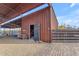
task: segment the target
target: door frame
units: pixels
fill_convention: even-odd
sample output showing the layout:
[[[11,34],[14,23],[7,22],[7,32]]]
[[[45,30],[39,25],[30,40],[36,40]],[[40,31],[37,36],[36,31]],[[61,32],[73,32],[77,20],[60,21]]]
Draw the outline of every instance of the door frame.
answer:
[[[29,24],[29,40],[31,37],[30,37],[30,25],[34,25],[35,26],[36,24]],[[39,41],[42,39],[40,37],[42,36],[40,35],[41,33],[40,33],[41,32],[41,29],[39,30]],[[40,26],[40,24],[38,24]],[[41,27],[40,27],[41,28]]]
[[[36,25],[34,24],[29,24],[29,39],[31,39],[30,34],[30,25]]]

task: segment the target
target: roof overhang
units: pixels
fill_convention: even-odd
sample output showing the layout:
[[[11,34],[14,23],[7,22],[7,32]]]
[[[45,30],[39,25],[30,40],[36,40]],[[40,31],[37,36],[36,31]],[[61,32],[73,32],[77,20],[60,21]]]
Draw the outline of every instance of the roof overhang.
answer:
[[[24,13],[28,11],[41,5],[45,3],[0,3],[0,24],[5,22],[17,16],[19,16],[19,15]]]
[[[48,7],[48,4],[42,4],[37,7],[34,7],[34,8],[27,10],[29,11],[24,11],[24,13],[20,13],[19,15],[14,17],[10,19],[7,19],[9,20],[0,24],[0,25],[4,25],[11,22],[18,20],[21,18],[22,18],[28,15],[38,11]]]

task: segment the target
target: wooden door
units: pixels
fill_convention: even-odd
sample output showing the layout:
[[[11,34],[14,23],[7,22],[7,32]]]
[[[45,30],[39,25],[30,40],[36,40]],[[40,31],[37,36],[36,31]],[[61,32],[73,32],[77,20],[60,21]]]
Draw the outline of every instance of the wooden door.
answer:
[[[35,24],[34,27],[34,39],[35,41],[39,41],[40,39],[40,25],[39,24]]]

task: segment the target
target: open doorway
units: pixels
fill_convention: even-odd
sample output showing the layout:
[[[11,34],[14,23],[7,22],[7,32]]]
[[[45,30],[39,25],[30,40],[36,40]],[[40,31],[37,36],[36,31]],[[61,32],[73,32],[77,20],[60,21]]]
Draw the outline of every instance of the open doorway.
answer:
[[[30,38],[33,38],[34,40],[35,41],[39,41],[40,39],[40,28],[39,24],[34,24],[30,25]]]
[[[34,36],[34,25],[30,25],[30,38],[33,38]]]

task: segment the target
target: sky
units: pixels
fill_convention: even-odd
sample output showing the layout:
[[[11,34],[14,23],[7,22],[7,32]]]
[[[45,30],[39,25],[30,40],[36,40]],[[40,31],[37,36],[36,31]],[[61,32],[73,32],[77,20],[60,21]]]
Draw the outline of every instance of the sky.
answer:
[[[79,27],[79,4],[77,3],[53,3],[52,5],[57,18],[59,25],[69,25],[73,27]]]

